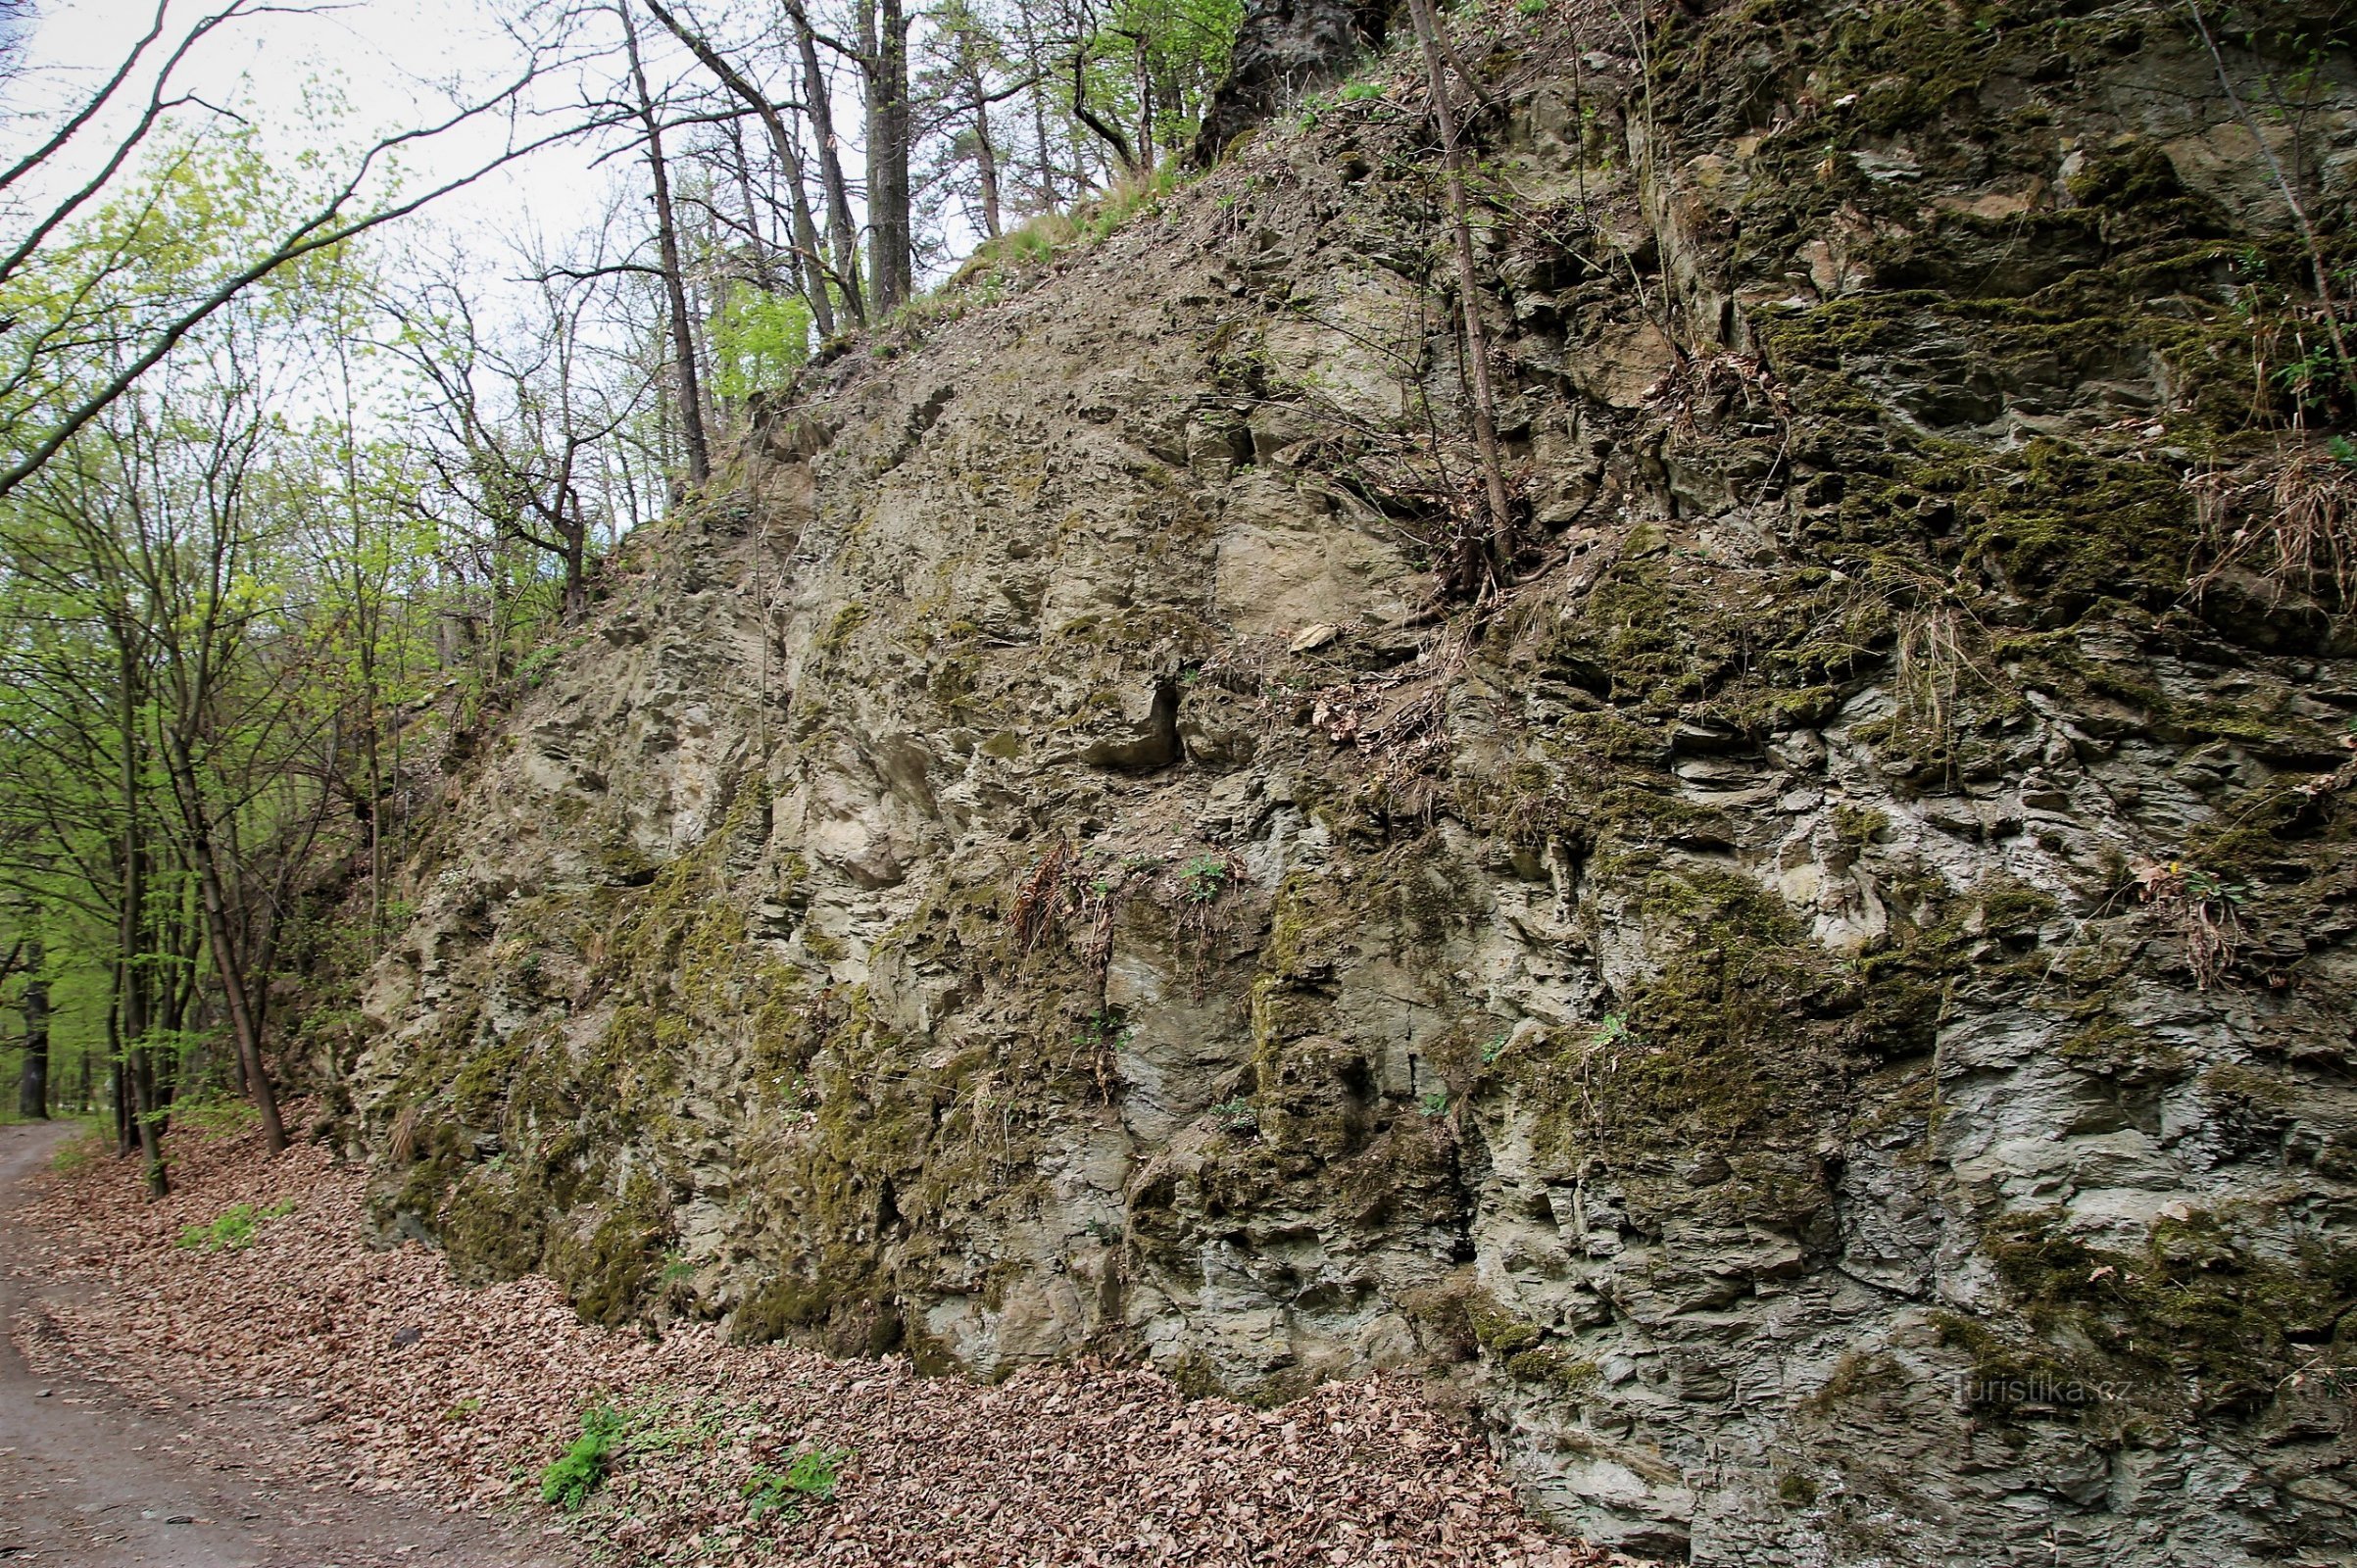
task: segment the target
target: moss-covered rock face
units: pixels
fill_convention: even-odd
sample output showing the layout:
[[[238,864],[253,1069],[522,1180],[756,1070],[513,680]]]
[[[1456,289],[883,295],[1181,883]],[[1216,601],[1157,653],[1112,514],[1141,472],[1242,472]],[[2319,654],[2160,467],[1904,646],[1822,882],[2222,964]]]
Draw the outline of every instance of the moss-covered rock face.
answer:
[[[678,1313],[974,1376],[1085,1350],[1146,1358],[1195,1387],[1267,1399],[1372,1368],[1414,1364],[1468,1386],[1542,1510],[1596,1538],[1709,1562],[2232,1564],[2344,1558],[2357,1537],[2342,1462],[2357,1352],[2357,1098],[2348,1089],[2357,961],[2348,753],[2357,687],[2345,585],[2279,527],[2336,495],[2350,403],[2312,286],[2347,266],[2357,84],[2337,6],[2206,6],[2215,60],[2181,6],[2079,0],[1761,1],[1637,10],[1477,8],[1459,52],[1490,75],[1480,211],[1505,433],[1530,514],[1510,589],[1473,597],[1448,503],[1463,471],[1436,182],[1403,81],[1257,136],[1225,167],[1047,272],[1011,274],[814,371],[761,418],[724,484],[629,543],[580,646],[466,764],[412,867],[418,923],[365,991],[374,1034],[344,1063],[388,1230],[435,1237],[474,1276],[551,1270],[603,1322]]]

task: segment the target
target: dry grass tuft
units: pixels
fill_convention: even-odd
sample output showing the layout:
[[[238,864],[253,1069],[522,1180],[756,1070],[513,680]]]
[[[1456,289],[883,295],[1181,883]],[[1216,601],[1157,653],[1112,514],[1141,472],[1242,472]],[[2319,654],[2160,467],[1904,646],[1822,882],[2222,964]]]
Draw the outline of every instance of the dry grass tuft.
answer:
[[[2285,442],[2274,455],[2237,470],[2219,470],[2190,480],[2197,504],[2205,564],[2190,579],[2196,600],[2230,570],[2249,571],[2273,584],[2279,595],[2287,591],[2324,599],[2342,612],[2357,605],[2357,463],[2332,446],[2301,437]]]

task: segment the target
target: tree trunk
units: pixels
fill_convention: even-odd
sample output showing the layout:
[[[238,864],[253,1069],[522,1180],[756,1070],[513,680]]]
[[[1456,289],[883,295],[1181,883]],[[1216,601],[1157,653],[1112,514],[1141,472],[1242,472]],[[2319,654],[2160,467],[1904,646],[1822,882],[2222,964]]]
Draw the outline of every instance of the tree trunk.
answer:
[[[1508,579],[1512,568],[1513,541],[1509,498],[1496,429],[1488,348],[1482,317],[1455,119],[1448,95],[1437,27],[1428,0],[1410,0],[1410,10],[1421,47],[1429,90],[1442,138],[1445,181],[1456,266],[1460,313],[1473,396],[1472,419],[1485,480],[1495,570],[1500,583]]]
[[[149,1019],[146,1004],[147,974],[140,961],[146,951],[147,858],[142,823],[138,722],[142,683],[138,657],[125,629],[115,627],[119,662],[116,717],[121,742],[122,881],[118,913],[119,1119],[126,1147],[134,1137],[142,1154],[146,1184],[151,1197],[167,1196],[169,1183],[162,1155],[160,1119],[152,1110],[152,1076],[147,1070]]]
[[[820,173],[828,214],[828,239],[834,263],[835,279],[845,310],[855,322],[863,325],[867,316],[859,270],[858,228],[853,220],[846,177],[832,117],[829,88],[818,58],[814,36],[803,10],[797,4],[792,10],[804,76],[804,98],[817,146]]]
[[[35,1120],[48,1118],[48,1085],[50,1061],[49,1020],[50,1016],[49,980],[40,972],[45,958],[38,937],[28,940],[25,963],[27,976],[20,1005],[25,1027],[19,1093],[19,1114]]]
[[[167,1198],[172,1190],[162,1149],[164,1111],[157,1102],[155,1079],[148,1050],[134,1045],[129,1065],[131,1110],[136,1131],[146,1188],[151,1199]]]
[[[867,52],[866,98],[869,176],[870,270],[876,313],[880,318],[908,301],[911,292],[912,269],[910,221],[909,119],[907,50],[908,20],[900,0],[881,0],[860,6],[861,47]]]
[[[626,1],[619,7],[623,21],[627,55],[645,137],[657,221],[661,268],[669,303],[680,418],[690,485],[702,485],[711,477],[710,452],[702,413],[702,397],[692,323],[687,300],[660,122],[643,68],[634,25]]]
[[[798,272],[803,281],[803,293],[810,311],[812,321],[822,338],[834,336],[837,326],[819,236],[808,199],[801,159],[790,150],[780,152],[781,177],[788,183]]]
[[[1118,159],[1119,173],[1132,176],[1142,172],[1137,154],[1123,131],[1095,113],[1088,105],[1086,82],[1086,51],[1076,50],[1072,60],[1072,91],[1071,106],[1074,117],[1092,132],[1113,150]]]
[[[1044,212],[1053,213],[1061,212],[1062,194],[1057,178],[1047,114],[1048,95],[1043,85],[1028,93],[1032,109],[1032,127],[1039,163],[1039,194]],[[1017,16],[1025,48],[1025,64],[1030,76],[1044,84],[1048,69],[1042,45],[1028,8],[1017,8]]]
[[[106,1031],[111,1067],[110,1086],[118,1157],[127,1156],[133,1146],[122,1027],[124,970],[119,962],[114,972]]]
[[[190,759],[183,750],[167,759],[178,776],[178,788],[183,797],[189,854],[196,873],[205,930],[248,1093],[261,1115],[268,1152],[273,1155],[283,1152],[287,1140],[263,1057],[259,1016],[249,993],[250,979],[241,962],[212,825]]]
[[[823,335],[833,336],[834,324],[817,247],[817,237],[803,186],[801,162],[776,107],[699,34],[684,25],[657,0],[645,0],[652,14],[710,70],[722,86],[755,112],[765,130],[782,176],[789,184],[799,270],[814,321]]]
[[[564,545],[565,587],[564,592],[564,617],[567,625],[576,624],[586,615],[586,545],[589,524],[576,494],[568,497],[565,519],[561,527],[560,537]]]
[[[987,238],[1000,238],[1003,232],[1002,204],[997,154],[991,135],[988,107],[978,102],[975,111],[975,156]]]

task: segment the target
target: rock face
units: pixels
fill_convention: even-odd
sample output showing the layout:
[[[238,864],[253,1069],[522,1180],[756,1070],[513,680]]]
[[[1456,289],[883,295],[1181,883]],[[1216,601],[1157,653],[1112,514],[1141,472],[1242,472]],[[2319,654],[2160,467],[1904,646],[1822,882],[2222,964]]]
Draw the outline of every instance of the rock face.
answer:
[[[1299,97],[1331,86],[1385,41],[1394,7],[1389,0],[1247,0],[1231,56],[1229,76],[1220,86],[1199,131],[1193,155],[1200,166],[1213,164],[1238,136],[1258,126]]]
[[[1472,512],[1433,156],[1406,75],[1277,132],[1097,247],[954,298],[934,320],[808,373],[708,495],[629,543],[577,643],[461,770],[416,859],[412,939],[368,978],[345,1085],[379,1162],[379,1212],[481,1275],[548,1268],[600,1319],[675,1311],[976,1376],[1085,1350],[1145,1358],[1192,1386],[1267,1399],[1375,1367],[1417,1365],[1469,1387],[1540,1511],[1596,1539],[1713,1564],[2343,1561],[2357,1544],[2347,1461],[2357,1278],[2357,874],[2347,795],[2357,666],[2329,549],[2303,564],[2280,518],[2340,514],[2350,480],[2322,438],[2345,415],[2283,184],[2295,182],[2334,267],[2357,151],[2357,82],[2333,7],[2279,5],[2218,20],[2217,63],[2177,7],[1776,0],[1623,27],[1611,10],[1483,13],[1484,260],[1527,547],[1509,586],[1441,598]]]

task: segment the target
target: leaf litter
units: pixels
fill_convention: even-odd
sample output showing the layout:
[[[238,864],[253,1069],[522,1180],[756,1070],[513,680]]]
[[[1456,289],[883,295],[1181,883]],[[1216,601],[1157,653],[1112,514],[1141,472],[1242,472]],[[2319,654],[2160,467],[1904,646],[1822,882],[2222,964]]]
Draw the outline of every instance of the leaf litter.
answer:
[[[921,1568],[1422,1564],[1440,1568],[1599,1568],[1630,1561],[1549,1533],[1526,1517],[1481,1439],[1434,1405],[1421,1379],[1399,1373],[1326,1387],[1275,1411],[1186,1396],[1158,1373],[1090,1360],[1024,1367],[995,1386],[917,1375],[903,1358],[844,1361],[788,1347],[728,1345],[709,1323],[614,1331],[583,1324],[546,1277],[466,1289],[421,1242],[372,1249],[364,1219],[365,1172],[311,1145],[268,1160],[253,1132],[172,1136],[174,1194],[146,1203],[130,1161],[87,1160],[50,1176],[20,1213],[49,1250],[31,1266],[79,1290],[43,1302],[20,1344],[40,1370],[77,1370],[181,1413],[210,1402],[262,1398],[284,1413],[273,1462],[316,1481],[437,1501],[460,1512],[542,1519],[595,1565],[891,1564]],[[570,1513],[541,1503],[542,1473],[602,1422],[601,1484]],[[208,1251],[176,1244],[239,1204],[261,1217],[243,1246]],[[788,1490],[776,1477],[824,1471],[829,1486]]]

